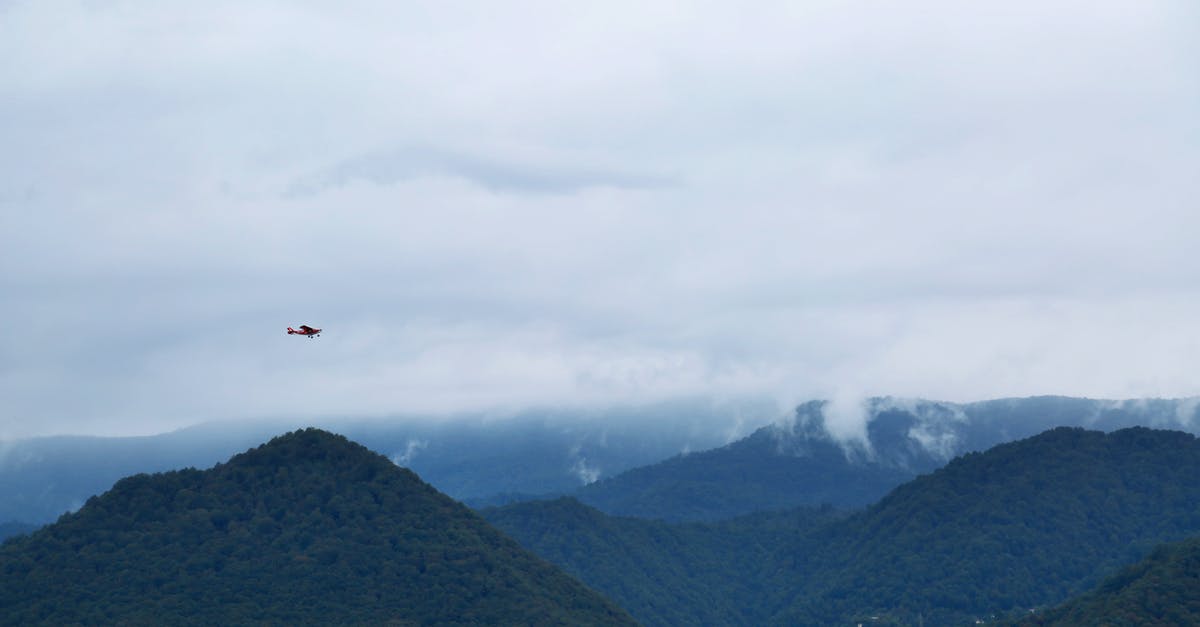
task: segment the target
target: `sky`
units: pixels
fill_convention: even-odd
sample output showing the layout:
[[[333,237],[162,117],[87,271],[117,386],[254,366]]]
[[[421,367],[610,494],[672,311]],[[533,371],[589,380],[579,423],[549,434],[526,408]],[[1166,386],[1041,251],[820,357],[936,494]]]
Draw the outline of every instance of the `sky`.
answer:
[[[1045,394],[1118,398],[1199,396],[1200,314],[1200,9],[1192,0],[959,2],[955,1],[663,2],[141,2],[0,0],[0,439],[53,433],[150,434],[204,421],[286,416],[378,416],[655,402],[679,397],[768,397],[783,406],[814,397],[845,403],[874,394],[958,401]],[[326,330],[313,341],[284,333],[302,323]]]

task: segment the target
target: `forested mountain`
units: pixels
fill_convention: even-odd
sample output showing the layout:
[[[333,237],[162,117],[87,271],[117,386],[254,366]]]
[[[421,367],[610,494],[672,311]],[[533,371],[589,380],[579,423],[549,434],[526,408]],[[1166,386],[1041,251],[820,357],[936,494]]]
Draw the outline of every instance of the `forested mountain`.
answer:
[[[1065,424],[1109,431],[1135,424],[1196,431],[1200,399],[1112,401],[1045,397],[995,400],[963,405],[921,400],[871,399],[853,409],[865,423],[865,440],[835,440],[826,424],[845,420],[824,401],[805,402],[790,418],[757,428],[772,418],[769,408],[748,401],[724,405],[698,401],[592,411],[531,411],[508,417],[465,416],[443,420],[408,418],[367,420],[325,419],[350,438],[416,472],[446,494],[477,506],[527,500],[538,495],[571,495],[608,513],[674,520],[715,520],[750,512],[826,503],[841,507],[864,506],[881,498],[888,490],[959,455]],[[52,521],[129,474],[209,466],[286,429],[270,422],[235,425],[216,423],[156,436],[113,438],[89,437],[50,437],[3,443],[0,447],[0,519],[41,524]]]
[[[828,504],[840,507],[857,507],[872,504],[901,483],[940,467],[955,456],[978,451],[1019,438],[1028,437],[1055,426],[1079,426],[1103,430],[1140,426],[1200,429],[1200,399],[1112,401],[1058,397],[1037,397],[962,404],[886,398],[869,399],[848,418],[865,423],[864,438],[835,439],[829,422],[848,419],[822,400],[799,405],[792,419],[762,427],[747,438],[714,450],[677,456],[654,465],[636,468],[578,489],[573,496],[607,513],[670,520],[716,520],[756,511]]]
[[[1144,560],[1123,570],[1108,579],[1095,590],[1051,610],[1026,617],[1020,624],[1028,626],[1116,625],[1139,626],[1170,625],[1200,625],[1200,537],[1175,544],[1158,547]]]
[[[800,405],[788,419],[758,428],[777,417],[764,404],[684,402],[591,411],[569,410],[528,411],[511,417],[461,416],[443,421],[414,418],[367,420],[332,419],[320,422],[413,470],[447,495],[474,504],[501,504],[547,494],[569,494],[608,513],[675,520],[715,520],[750,512],[808,505],[864,506],[878,500],[890,489],[959,455],[1063,425],[1109,430],[1136,425],[1198,430],[1200,399],[1111,401],[1057,397],[1036,397],[961,404],[876,397],[850,409],[851,419],[865,421],[865,439],[836,440],[828,426],[846,420],[846,410],[818,400]],[[133,438],[52,437],[0,443],[0,519],[42,524],[78,507],[125,475],[190,467],[205,468],[286,429],[271,421],[238,425],[213,423],[163,435]]]
[[[461,500],[475,500],[503,493],[566,493],[596,479],[673,456],[683,450],[700,450],[722,445],[777,417],[775,410],[760,403],[679,401],[648,406],[613,407],[602,410],[531,410],[511,416],[465,415],[442,419],[414,417],[367,420],[331,419],[316,421],[315,425],[334,430],[412,470],[444,493]],[[44,524],[82,505],[90,496],[104,492],[123,476],[191,467],[207,468],[276,434],[302,426],[291,420],[237,423],[211,423],[161,435],[141,437],[46,437],[0,443],[0,519]]]
[[[942,469],[901,486],[873,507],[805,539],[791,551],[792,585],[778,618],[784,622],[817,623],[867,612],[931,624],[952,624],[1001,612],[1056,603],[1095,584],[1101,577],[1141,557],[1159,542],[1178,540],[1200,531],[1200,443],[1189,433],[1133,428],[1106,434],[1074,428],[1058,428],[1035,437],[958,458]]]
[[[0,546],[0,606],[7,624],[450,624],[633,624],[624,611],[496,531],[477,515],[387,459],[341,437],[312,429],[286,434],[206,471],[190,470],[129,477],[54,524]]]
[[[650,466],[637,468],[579,489],[573,494],[581,501],[610,514],[673,521],[715,521],[758,511],[785,509],[802,505],[815,506],[860,507],[876,501],[894,487],[916,475],[916,470],[882,463],[872,460],[850,458],[840,445],[827,437],[783,439],[777,426],[763,427],[747,438],[717,449],[679,456]],[[918,468],[931,471],[937,465],[932,461]]]
[[[626,608],[641,624],[653,626],[694,625],[758,625],[770,618],[769,608],[762,603],[770,569],[766,568],[780,548],[794,543],[797,537],[846,514],[832,510],[803,508],[785,512],[761,513],[717,523],[668,523],[660,521],[608,516],[569,497],[486,509],[481,512],[488,521],[526,546]]]
[[[798,524],[790,534],[769,513],[709,525],[653,523],[606,517],[567,502],[514,505],[485,513],[498,527],[626,606],[640,622],[663,624],[702,614],[730,624],[840,624],[855,621],[898,624],[957,625],[1061,602],[1144,555],[1155,545],[1200,533],[1200,444],[1192,434],[1136,428],[1109,433],[1062,428],[956,459],[939,470],[905,483],[870,508],[815,527]],[[648,599],[640,598],[642,583],[625,590],[619,572],[626,572],[624,581],[660,581]],[[612,563],[608,553],[620,554],[623,561]],[[738,531],[717,532],[723,523]],[[591,560],[579,558],[590,553],[602,556]],[[745,552],[732,558],[739,544]]]

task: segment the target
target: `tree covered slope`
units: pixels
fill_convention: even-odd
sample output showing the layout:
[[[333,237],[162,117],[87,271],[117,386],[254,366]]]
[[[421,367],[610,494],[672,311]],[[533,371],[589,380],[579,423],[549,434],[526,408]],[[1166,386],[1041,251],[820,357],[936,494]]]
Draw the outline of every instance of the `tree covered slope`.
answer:
[[[509,540],[468,509],[433,489],[414,474],[340,436],[313,429],[286,434],[206,471],[188,470],[127,478],[54,524],[0,546],[0,604],[8,624],[595,624],[633,624],[626,612]]]
[[[871,613],[934,624],[953,624],[1012,610],[1056,603],[1097,583],[1098,578],[1143,556],[1154,545],[1200,533],[1200,444],[1192,434],[1132,427],[1109,434],[1074,428],[1059,428],[1034,437],[959,458],[942,469],[901,486],[869,509],[805,539],[792,550],[792,591],[776,618],[782,622],[816,622]]]
[[[640,621],[649,624],[827,625],[848,623],[958,625],[1059,603],[1145,555],[1155,545],[1200,533],[1200,443],[1189,433],[1132,428],[1108,434],[1075,428],[1062,428],[957,458],[944,467],[902,485],[864,511],[815,523],[800,510],[790,522],[784,514],[763,514],[717,523],[670,523],[609,517],[569,500],[520,504],[485,512],[487,518],[521,542],[625,606]]]
[[[1034,614],[1023,620],[1022,625],[1066,626],[1071,625],[1116,625],[1139,626],[1168,625],[1200,625],[1200,537],[1182,542],[1158,547],[1144,560],[1128,567],[1108,579],[1096,589],[1047,612]]]
[[[771,616],[762,601],[770,569],[763,568],[777,551],[803,533],[845,515],[834,510],[805,508],[784,512],[761,513],[715,523],[670,523],[654,520],[608,516],[571,498],[529,502],[481,511],[488,521],[526,546],[624,607],[642,624],[650,626],[695,625],[760,625]]]

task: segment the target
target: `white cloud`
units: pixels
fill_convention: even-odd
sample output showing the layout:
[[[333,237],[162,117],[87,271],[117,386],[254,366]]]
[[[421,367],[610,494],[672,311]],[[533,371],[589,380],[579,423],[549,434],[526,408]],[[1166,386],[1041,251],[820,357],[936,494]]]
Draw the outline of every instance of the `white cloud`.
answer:
[[[960,400],[1039,393],[1127,396],[1199,394],[1189,372],[1199,344],[1194,246],[1199,87],[1195,9],[1183,2],[1013,3],[993,8],[932,0],[893,6],[870,2],[767,3],[752,7],[684,4],[440,3],[326,5],[216,2],[186,7],[137,3],[15,2],[0,7],[0,107],[0,288],[9,336],[0,348],[0,436],[63,431],[146,432],[204,419],[290,413],[391,413],[533,403],[634,401],[700,393],[765,394],[784,399],[890,394]],[[322,339],[300,344],[278,336],[284,326],[305,322],[327,327]]]

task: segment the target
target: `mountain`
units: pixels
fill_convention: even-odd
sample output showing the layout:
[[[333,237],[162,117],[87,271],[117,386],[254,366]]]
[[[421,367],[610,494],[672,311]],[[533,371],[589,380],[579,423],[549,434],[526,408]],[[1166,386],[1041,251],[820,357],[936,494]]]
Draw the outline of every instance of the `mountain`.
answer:
[[[817,400],[800,405],[790,420],[764,426],[745,438],[714,450],[677,456],[650,466],[637,468],[577,489],[572,496],[609,514],[679,521],[717,520],[756,511],[828,504],[838,507],[861,507],[876,502],[892,489],[922,473],[929,473],[958,455],[985,450],[997,444],[1031,436],[1055,426],[1075,426],[1106,430],[1138,426],[1172,427],[1200,432],[1200,399],[1160,399],[1116,401],[1054,397],[1018,398],[963,404],[875,397],[848,409]],[[864,425],[861,438],[833,436],[855,421]]]
[[[570,500],[518,504],[484,512],[485,517],[521,543],[626,607],[640,621],[647,624],[887,624],[962,625],[1059,603],[1097,584],[1102,578],[1145,556],[1155,545],[1200,534],[1200,442],[1191,434],[1137,427],[1108,433],[1063,427],[955,459],[935,471],[906,482],[866,509],[820,521],[806,511],[765,513],[714,523],[669,523],[607,516]]]
[[[613,407],[600,410],[530,410],[511,416],[465,415],[441,419],[410,417],[371,420],[327,419],[316,425],[337,431],[413,470],[444,493],[461,500],[484,500],[503,493],[547,494],[569,492],[596,479],[671,457],[681,451],[717,447],[776,417],[775,406],[751,402],[678,401],[646,406]],[[99,437],[59,436],[0,442],[0,519],[42,524],[53,521],[64,512],[78,509],[89,497],[109,489],[119,478],[143,472],[158,472],[189,467],[207,468],[278,433],[296,428],[294,422],[252,421],[243,423],[209,423],[161,435],[138,437]]]
[[[415,417],[369,420],[329,419],[321,423],[412,469],[444,493],[474,505],[501,504],[548,494],[569,494],[608,513],[678,520],[714,520],[762,510],[827,503],[841,507],[866,506],[907,480],[940,466],[955,456],[1035,434],[1053,426],[1081,426],[1104,431],[1138,425],[1200,432],[1200,398],[1114,401],[1057,397],[1037,397],[962,404],[877,397],[849,407],[818,401],[801,404],[787,419],[762,427],[776,417],[773,405],[751,402],[676,401],[649,406],[614,407],[601,410],[532,410],[505,417],[474,415],[435,420]],[[0,519],[41,525],[75,509],[125,475],[190,467],[205,468],[294,425],[274,422],[248,422],[243,424],[211,423],[161,435],[131,438],[51,437],[0,443]],[[865,423],[862,439],[846,437],[846,421]]]
[[[284,435],[205,471],[191,469],[126,478],[54,524],[0,546],[0,600],[6,622],[14,624],[130,623],[137,624],[402,624],[461,623],[634,624],[621,609],[502,535],[477,515],[387,459],[339,436],[310,428]]]
[[[0,518],[34,524],[50,523],[65,512],[77,510],[90,497],[108,490],[119,478],[145,472],[154,472],[191,467],[208,467],[270,437],[272,430],[233,430],[228,433],[179,432],[158,436],[111,438],[80,436],[53,436],[6,442],[0,445],[0,495]]]
[[[1051,610],[1026,617],[1020,624],[1051,626],[1116,624],[1133,626],[1170,625],[1200,625],[1200,538],[1193,538],[1180,543],[1162,546],[1154,550],[1149,557],[1111,577],[1095,590]]]
[[[783,607],[773,618],[784,623],[814,624],[869,615],[887,616],[908,623],[961,624],[990,615],[1057,603],[1094,585],[1100,577],[1145,555],[1154,545],[1200,533],[1200,442],[1191,434],[1136,427],[1107,434],[1075,428],[1058,428],[1034,437],[959,457],[945,467],[901,486],[873,506],[802,540],[785,552],[791,574],[781,583]]]
[[[748,437],[720,448],[676,457],[650,466],[633,469],[578,489],[573,495],[582,502],[610,514],[673,521],[715,521],[758,511],[786,509],[802,505],[816,506],[861,507],[877,500],[889,490],[916,475],[916,469],[885,464],[877,461],[851,458],[840,445],[828,438],[781,438],[780,426],[761,428]],[[930,470],[937,465],[931,461],[916,468]]]
[[[527,547],[627,609],[642,625],[667,627],[675,625],[756,625],[771,617],[761,602],[767,572],[761,566],[770,563],[775,552],[799,535],[845,515],[830,509],[805,509],[757,514],[713,524],[691,523],[673,524],[655,520],[608,516],[571,498],[529,502],[482,510],[483,517]]]

